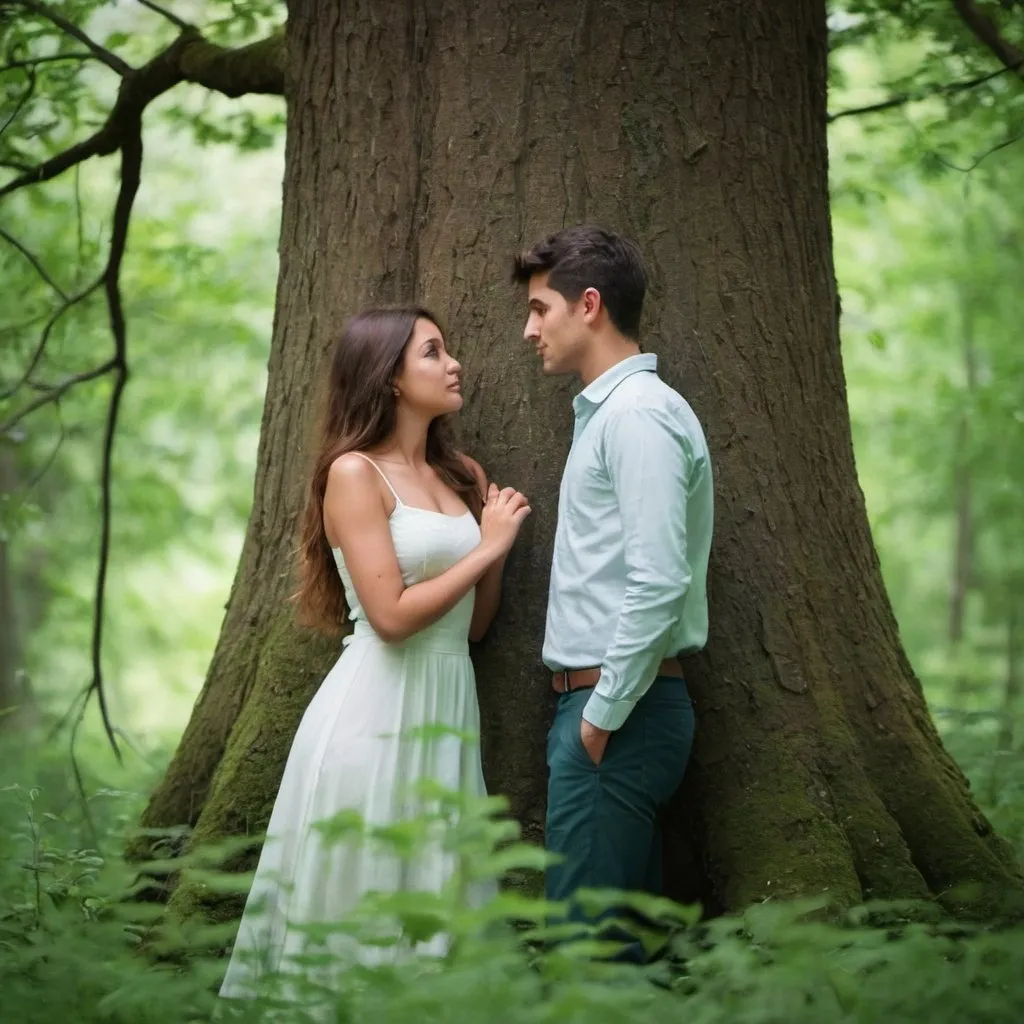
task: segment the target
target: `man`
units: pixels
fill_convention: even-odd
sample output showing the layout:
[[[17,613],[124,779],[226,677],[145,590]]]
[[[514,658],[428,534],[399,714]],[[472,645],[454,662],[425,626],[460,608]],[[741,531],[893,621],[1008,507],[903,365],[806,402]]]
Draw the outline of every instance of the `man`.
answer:
[[[683,779],[693,737],[694,715],[677,655],[702,649],[708,636],[706,581],[713,522],[712,471],[702,427],[687,402],[657,376],[657,356],[642,353],[638,340],[646,277],[641,255],[634,241],[594,226],[562,229],[517,257],[513,277],[528,286],[529,314],[523,335],[540,356],[545,374],[578,374],[584,387],[574,400],[575,428],[560,490],[543,655],[560,698],[548,741],[549,782],[545,844],[563,860],[547,872],[547,898],[568,901],[579,888],[608,888],[661,892],[660,834],[656,815]],[[625,958],[643,958],[636,944]]]

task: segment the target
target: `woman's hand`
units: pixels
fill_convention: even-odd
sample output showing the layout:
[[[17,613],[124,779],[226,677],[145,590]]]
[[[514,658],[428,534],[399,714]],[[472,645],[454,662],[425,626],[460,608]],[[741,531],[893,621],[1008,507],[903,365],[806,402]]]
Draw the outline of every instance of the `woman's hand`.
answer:
[[[481,544],[494,551],[497,557],[505,557],[515,540],[522,523],[531,511],[527,498],[512,487],[507,487],[501,490],[492,482],[488,488],[487,497],[481,514]]]

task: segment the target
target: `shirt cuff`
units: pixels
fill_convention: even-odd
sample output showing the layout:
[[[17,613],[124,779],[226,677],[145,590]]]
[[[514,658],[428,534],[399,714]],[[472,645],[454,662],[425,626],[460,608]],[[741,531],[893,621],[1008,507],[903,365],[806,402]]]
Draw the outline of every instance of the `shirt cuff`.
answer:
[[[634,703],[626,700],[616,700],[606,697],[595,690],[591,694],[584,708],[582,718],[597,728],[612,731],[616,730],[623,725],[634,707]]]

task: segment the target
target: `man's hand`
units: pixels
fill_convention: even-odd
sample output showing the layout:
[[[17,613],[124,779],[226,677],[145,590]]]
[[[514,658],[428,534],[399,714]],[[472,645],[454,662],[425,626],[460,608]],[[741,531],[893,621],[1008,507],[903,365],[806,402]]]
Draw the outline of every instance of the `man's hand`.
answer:
[[[601,763],[611,731],[596,727],[586,720],[581,719],[581,740],[585,750],[596,767]]]

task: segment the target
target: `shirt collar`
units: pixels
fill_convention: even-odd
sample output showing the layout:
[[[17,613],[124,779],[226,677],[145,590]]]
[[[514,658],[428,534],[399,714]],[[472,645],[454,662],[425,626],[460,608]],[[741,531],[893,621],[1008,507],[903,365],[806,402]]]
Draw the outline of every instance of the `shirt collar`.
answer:
[[[657,355],[653,353],[643,353],[627,358],[614,365],[599,376],[573,399],[574,410],[578,413],[587,405],[596,407],[602,404],[617,386],[634,373],[645,371],[655,372],[657,368]]]

